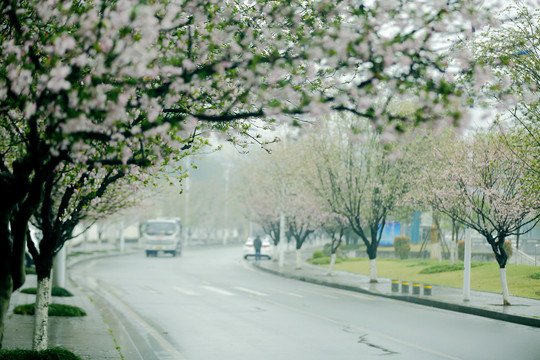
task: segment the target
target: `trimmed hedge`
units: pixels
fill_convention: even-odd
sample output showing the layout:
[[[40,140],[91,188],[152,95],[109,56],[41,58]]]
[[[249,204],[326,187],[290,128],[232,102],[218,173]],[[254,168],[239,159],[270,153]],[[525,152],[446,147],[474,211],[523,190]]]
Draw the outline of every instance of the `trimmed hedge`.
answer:
[[[410,238],[407,236],[396,236],[394,239],[394,250],[395,256],[401,259],[401,260],[408,259],[410,252],[411,247],[410,246]]]
[[[457,271],[464,270],[464,265],[463,263],[459,263],[457,264],[453,264],[433,265],[421,270],[419,273],[422,274],[432,274],[446,272]],[[478,262],[475,262],[471,263],[471,268],[473,268],[482,265],[486,263]]]
[[[316,265],[329,265],[331,262],[331,257],[325,257],[314,258],[306,260],[311,264]],[[335,263],[337,264],[342,262],[343,260],[342,258],[338,257],[336,257],[336,259]]]
[[[51,291],[51,295],[53,296],[62,297],[72,297],[73,295],[72,293],[65,289],[61,287],[53,287]],[[37,289],[35,288],[27,288],[20,290],[21,293],[30,294],[34,294],[34,296],[37,292]]]
[[[0,350],[0,360],[81,360],[83,359],[68,350],[61,348],[57,347],[40,351],[24,350],[20,349],[10,350]]]
[[[78,307],[70,305],[50,303],[52,304],[49,304],[48,315],[51,316],[79,317],[86,316],[86,312],[82,309]],[[30,304],[25,304],[17,306],[13,309],[15,314],[24,315],[35,315],[35,303]]]

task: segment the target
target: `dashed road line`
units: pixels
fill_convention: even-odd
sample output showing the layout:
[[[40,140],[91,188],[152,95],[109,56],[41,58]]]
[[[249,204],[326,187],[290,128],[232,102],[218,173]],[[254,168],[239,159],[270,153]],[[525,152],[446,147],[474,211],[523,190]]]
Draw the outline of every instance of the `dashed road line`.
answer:
[[[234,289],[251,294],[259,296],[268,296],[267,294],[253,290],[241,287],[234,287]]]
[[[200,296],[200,294],[190,290],[182,288],[178,286],[173,286],[173,289],[176,291],[181,293],[185,295],[192,296]]]
[[[222,289],[217,288],[212,286],[205,285],[201,287],[209,291],[223,295],[228,296],[233,296],[236,295],[232,293]]]

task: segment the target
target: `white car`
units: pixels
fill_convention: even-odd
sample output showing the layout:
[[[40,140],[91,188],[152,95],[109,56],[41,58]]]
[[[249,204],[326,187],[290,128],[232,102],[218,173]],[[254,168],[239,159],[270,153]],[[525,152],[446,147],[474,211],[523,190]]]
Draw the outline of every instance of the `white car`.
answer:
[[[261,258],[270,259],[272,258],[273,244],[269,238],[261,238],[262,244],[260,254],[261,254]],[[249,237],[245,243],[243,247],[243,258],[246,259],[251,258],[255,258],[255,249],[253,245],[253,240],[254,242],[255,237]]]

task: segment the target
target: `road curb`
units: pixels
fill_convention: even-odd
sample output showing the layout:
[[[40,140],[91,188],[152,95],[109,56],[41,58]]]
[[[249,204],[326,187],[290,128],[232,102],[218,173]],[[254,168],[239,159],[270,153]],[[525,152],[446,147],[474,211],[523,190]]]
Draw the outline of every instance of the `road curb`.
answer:
[[[418,297],[406,295],[392,295],[371,291],[361,288],[349,285],[329,282],[304,276],[300,276],[286,273],[276,270],[267,268],[256,263],[253,263],[252,266],[266,272],[283,277],[315,284],[345,290],[391,299],[413,303],[420,305],[432,307],[450,311],[458,312],[517,324],[540,328],[540,318],[534,318],[510,314],[502,313],[485,309],[430,299],[423,297]]]

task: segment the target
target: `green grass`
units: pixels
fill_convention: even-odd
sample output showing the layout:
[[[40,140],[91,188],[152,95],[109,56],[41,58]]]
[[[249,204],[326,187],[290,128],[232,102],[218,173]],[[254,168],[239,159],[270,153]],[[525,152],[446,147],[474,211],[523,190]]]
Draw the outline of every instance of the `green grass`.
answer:
[[[52,303],[49,305],[48,316],[54,316],[77,317],[86,316],[86,312],[82,309],[78,307],[70,305]],[[22,315],[34,315],[35,311],[35,303],[19,305],[14,308],[14,313]]]
[[[24,350],[20,349],[8,350],[0,350],[0,360],[82,360],[80,357],[69,351],[65,349],[56,347],[57,348],[52,348],[41,351]]]
[[[63,297],[72,297],[73,295],[72,293],[65,289],[61,287],[52,287],[51,294],[52,296]],[[37,290],[36,288],[26,288],[19,291],[22,293],[29,294],[36,294]]]
[[[440,264],[437,260],[413,259],[404,260],[383,258],[377,260],[378,277],[412,281],[426,284],[447,286],[457,288],[463,288],[463,272],[455,268],[464,264],[451,265],[447,260]],[[509,264],[506,268],[509,291],[512,295],[540,299],[540,274],[537,267],[524,265],[515,265]],[[471,271],[471,289],[475,290],[501,293],[499,270],[497,263],[485,262],[487,263],[473,263]],[[336,270],[369,275],[369,261],[365,259],[358,261],[349,261],[334,265]],[[430,273],[422,273],[423,270],[432,268],[438,271]]]

